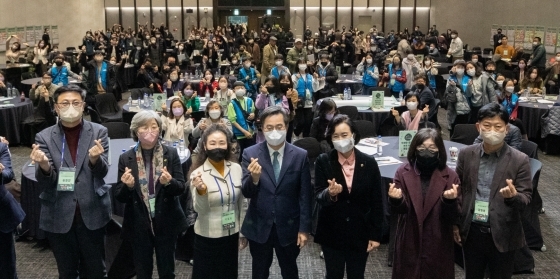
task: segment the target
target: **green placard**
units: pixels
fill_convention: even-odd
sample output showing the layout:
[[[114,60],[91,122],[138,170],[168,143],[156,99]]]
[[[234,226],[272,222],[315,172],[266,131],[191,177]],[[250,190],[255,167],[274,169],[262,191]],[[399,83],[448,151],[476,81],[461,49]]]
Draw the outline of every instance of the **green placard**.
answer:
[[[399,157],[407,157],[407,154],[411,143],[413,139],[417,132],[418,131],[412,130],[402,130],[404,131],[399,131]]]
[[[372,95],[371,108],[374,109],[383,109],[384,107],[384,91],[372,91]]]
[[[154,93],[153,96],[153,106],[152,108],[156,111],[162,111],[161,107],[163,103],[164,104],[165,104],[167,97],[166,99],[166,94],[162,93]]]

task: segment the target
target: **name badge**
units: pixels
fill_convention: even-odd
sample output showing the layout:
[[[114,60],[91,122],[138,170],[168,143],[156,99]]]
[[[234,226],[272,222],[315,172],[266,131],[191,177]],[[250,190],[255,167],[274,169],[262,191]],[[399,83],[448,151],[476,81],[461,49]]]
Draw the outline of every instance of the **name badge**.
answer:
[[[148,197],[148,201],[150,213],[151,217],[154,218],[155,216],[155,206],[156,200],[155,195],[151,195]]]
[[[234,70],[230,71],[229,75],[234,75],[234,71],[232,71]]]
[[[227,230],[234,229],[235,227],[235,210],[232,210],[222,213],[222,226],[223,230]]]
[[[68,168],[62,167],[59,171],[57,189],[59,191],[74,191],[75,179],[75,169],[73,168]]]
[[[473,217],[473,221],[482,222],[487,222],[488,220],[488,212],[489,202],[476,200],[475,203],[475,207]]]

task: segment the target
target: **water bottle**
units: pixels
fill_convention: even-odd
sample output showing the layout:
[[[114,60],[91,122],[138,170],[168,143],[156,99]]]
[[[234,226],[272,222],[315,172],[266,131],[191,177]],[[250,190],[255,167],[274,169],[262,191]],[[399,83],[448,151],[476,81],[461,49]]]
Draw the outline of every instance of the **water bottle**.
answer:
[[[19,96],[20,95],[18,89],[16,88],[12,88],[12,97],[14,97],[14,98]]]
[[[137,107],[139,108],[141,104],[141,99],[139,95],[138,100]]]
[[[122,149],[122,153],[125,153],[126,151],[126,149]]]
[[[352,88],[348,87],[348,100],[352,100],[352,96],[351,89]]]
[[[382,147],[382,139],[381,135],[378,136],[377,149],[377,154],[378,156],[382,156],[383,152]]]
[[[218,79],[220,75],[220,71],[221,70],[217,69],[214,76],[216,80],[217,79]]]
[[[403,100],[403,92],[402,89],[399,93],[399,101],[398,99],[399,102]]]
[[[206,101],[209,101],[210,99],[210,94],[208,89],[206,89],[205,94]]]
[[[7,89],[7,96],[8,98],[12,97],[12,89],[13,88],[9,87]]]
[[[184,157],[185,144],[183,139],[181,139],[179,143],[179,154],[180,158]]]
[[[129,107],[133,106],[132,105],[132,97],[130,96],[129,95],[128,102]]]
[[[176,141],[174,142],[173,143],[173,148],[178,149],[178,142]]]
[[[344,88],[344,92],[343,94],[344,100],[348,100],[348,87],[346,87]]]
[[[146,92],[144,95],[144,107],[148,107],[149,103],[149,100],[148,95]]]

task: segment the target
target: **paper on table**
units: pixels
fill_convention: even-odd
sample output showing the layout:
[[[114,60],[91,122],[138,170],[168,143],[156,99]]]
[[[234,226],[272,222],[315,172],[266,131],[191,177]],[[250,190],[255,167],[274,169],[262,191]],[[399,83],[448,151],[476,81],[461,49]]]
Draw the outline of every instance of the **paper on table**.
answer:
[[[131,106],[133,107],[129,107],[129,112],[139,112],[141,109],[137,106]]]
[[[385,156],[387,157],[377,157],[375,158],[378,164],[378,166],[383,166],[388,165],[399,164],[403,163],[401,161],[395,158],[390,156]]]
[[[358,150],[368,155],[375,155],[377,152],[377,147],[372,147],[364,145],[359,144],[355,146]]]
[[[548,104],[552,104],[555,102],[551,101],[542,99],[538,99],[537,102],[540,103]]]
[[[0,97],[0,101],[5,101],[10,100],[16,98],[14,97]]]
[[[363,140],[362,138],[358,144],[360,144],[372,147],[377,147],[378,145],[378,140],[374,138],[364,138]],[[381,145],[382,146],[386,146],[390,144],[387,142],[383,142],[382,140]]]
[[[0,108],[4,108],[13,107],[16,105],[12,104],[2,104],[1,106],[0,104]]]

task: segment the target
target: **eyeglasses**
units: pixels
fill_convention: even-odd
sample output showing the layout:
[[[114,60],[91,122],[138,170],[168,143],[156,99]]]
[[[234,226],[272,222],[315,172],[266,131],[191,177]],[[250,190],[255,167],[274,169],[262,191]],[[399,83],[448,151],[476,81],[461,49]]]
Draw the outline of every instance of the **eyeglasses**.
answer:
[[[282,124],[279,124],[275,126],[270,125],[263,127],[265,132],[267,132],[275,130],[279,131],[287,129],[286,128],[286,126]]]
[[[66,108],[70,106],[70,103],[74,108],[78,108],[85,102],[75,101],[71,103],[70,102],[67,102],[57,103],[58,106],[62,108]]]
[[[430,151],[429,152],[433,154],[439,151],[437,147],[433,146],[431,146],[427,148],[423,146],[420,146],[416,148],[417,151],[422,152],[426,150]]]

